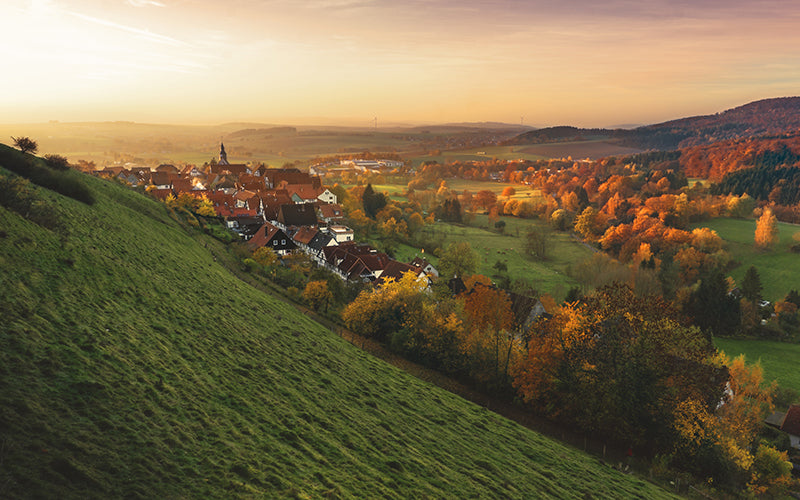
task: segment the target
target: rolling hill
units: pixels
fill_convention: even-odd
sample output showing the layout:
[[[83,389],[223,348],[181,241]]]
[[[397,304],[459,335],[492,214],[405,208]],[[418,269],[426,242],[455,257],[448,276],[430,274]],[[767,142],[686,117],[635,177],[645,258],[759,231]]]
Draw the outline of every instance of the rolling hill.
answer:
[[[220,243],[181,223],[162,205],[120,185],[89,177],[81,178],[94,197],[92,206],[35,186],[9,183],[15,175],[0,167],[3,186],[17,186],[0,197],[0,385],[0,498],[324,498],[659,498],[671,495],[634,476],[623,474],[591,457],[533,432],[369,356],[277,298],[265,294],[234,278],[216,259],[228,250]],[[43,222],[7,200],[22,197],[59,224]],[[6,161],[29,161],[3,145]]]
[[[800,128],[800,97],[783,97],[760,100],[712,115],[689,117],[631,129],[585,129],[567,126],[544,128],[526,132],[503,143],[509,145],[539,144],[544,142],[601,139],[625,146],[642,149],[672,150],[745,137],[794,133]]]

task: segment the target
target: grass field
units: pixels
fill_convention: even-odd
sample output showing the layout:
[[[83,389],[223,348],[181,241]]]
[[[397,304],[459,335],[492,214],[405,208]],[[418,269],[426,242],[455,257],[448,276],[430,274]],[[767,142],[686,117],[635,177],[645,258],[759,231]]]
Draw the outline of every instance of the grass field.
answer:
[[[241,282],[219,264],[229,254],[222,244],[176,223],[164,206],[116,184],[88,177],[85,181],[98,201],[91,207],[40,189],[36,194],[66,226],[58,235],[0,206],[0,435],[0,498],[663,498],[671,495],[634,476],[623,474],[576,450],[546,438],[409,375],[366,354],[288,305]]]
[[[715,345],[722,350],[731,358],[743,354],[749,363],[760,361],[765,373],[765,379],[770,380],[776,379],[780,385],[800,392],[800,370],[798,370],[798,360],[800,360],[800,344],[790,344],[766,340],[715,338]]]
[[[569,288],[580,284],[565,274],[567,266],[591,257],[592,251],[566,233],[551,231],[546,223],[538,220],[529,220],[510,217],[501,217],[506,223],[504,234],[486,229],[489,224],[488,216],[478,214],[470,226],[439,223],[432,227],[432,231],[441,231],[445,236],[445,243],[467,241],[480,256],[479,273],[490,277],[498,272],[493,267],[498,260],[506,263],[509,277],[526,279],[541,293],[549,293],[558,301],[562,300]],[[532,260],[523,254],[523,239],[530,228],[548,231],[547,250],[549,257],[545,260]]]
[[[778,223],[780,241],[772,251],[763,252],[755,249],[754,244],[754,237],[756,222],[752,219],[741,219],[717,218],[697,225],[703,227],[708,227],[716,231],[727,243],[726,249],[739,264],[730,274],[736,281],[740,283],[746,271],[751,265],[756,267],[759,273],[763,287],[763,295],[766,300],[775,301],[783,299],[790,290],[800,288],[800,254],[791,253],[789,249],[793,243],[792,235],[800,230],[800,226],[784,223]]]

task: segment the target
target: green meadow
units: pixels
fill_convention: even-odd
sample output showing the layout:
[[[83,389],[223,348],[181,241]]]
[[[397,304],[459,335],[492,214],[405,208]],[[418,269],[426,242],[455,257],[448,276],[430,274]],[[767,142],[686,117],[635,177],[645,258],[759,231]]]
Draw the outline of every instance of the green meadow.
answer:
[[[478,215],[467,225],[459,225],[439,223],[425,230],[443,234],[445,245],[452,242],[467,241],[478,254],[480,258],[479,273],[488,276],[497,275],[497,270],[493,267],[497,261],[505,262],[511,279],[521,278],[532,284],[535,289],[542,293],[549,293],[558,301],[562,300],[569,288],[581,285],[566,274],[567,267],[577,262],[581,262],[591,257],[592,251],[568,233],[551,230],[547,223],[536,219],[523,219],[512,217],[500,217],[506,224],[503,234],[496,231],[486,215]],[[524,238],[529,230],[544,231],[547,236],[547,259],[534,259],[524,254]]]
[[[0,483],[0,498],[665,498],[671,495],[636,476],[623,474],[592,457],[529,430],[371,357],[276,297],[261,292],[234,277],[219,262],[229,258],[227,247],[177,219],[162,205],[117,184],[88,177],[84,179],[97,201],[92,207],[36,187],[35,195],[64,225],[54,232],[0,206]]]
[[[790,248],[794,242],[792,238],[793,234],[800,232],[800,226],[786,223],[778,223],[779,241],[775,248],[769,251],[758,251],[754,245],[754,238],[756,223],[754,219],[717,218],[697,225],[699,227],[708,227],[716,232],[726,243],[726,249],[738,263],[737,267],[730,271],[730,274],[739,284],[749,266],[755,266],[760,276],[763,287],[763,295],[765,299],[773,302],[784,298],[791,289],[800,289],[800,254],[790,252]]]
[[[777,380],[780,386],[800,392],[800,370],[798,370],[797,362],[800,357],[800,344],[790,344],[776,341],[749,339],[715,338],[716,347],[725,352],[731,359],[743,353],[748,363],[760,362],[765,374],[765,380]]]

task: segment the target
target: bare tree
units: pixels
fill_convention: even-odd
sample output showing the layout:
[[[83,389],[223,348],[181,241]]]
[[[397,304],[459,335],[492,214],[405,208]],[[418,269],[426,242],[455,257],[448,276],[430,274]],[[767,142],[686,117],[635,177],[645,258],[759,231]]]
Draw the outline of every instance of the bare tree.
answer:
[[[38,149],[38,144],[33,140],[27,137],[20,137],[16,138],[12,136],[12,140],[14,141],[14,145],[24,153],[29,153],[34,154]]]

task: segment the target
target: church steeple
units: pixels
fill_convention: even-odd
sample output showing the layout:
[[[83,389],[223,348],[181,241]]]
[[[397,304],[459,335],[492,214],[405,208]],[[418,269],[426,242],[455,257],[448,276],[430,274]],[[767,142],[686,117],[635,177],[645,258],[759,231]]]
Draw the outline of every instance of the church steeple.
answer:
[[[227,154],[224,147],[224,143],[221,142],[221,147],[219,155],[219,160],[218,164],[221,165],[229,165],[229,163],[227,159]]]

